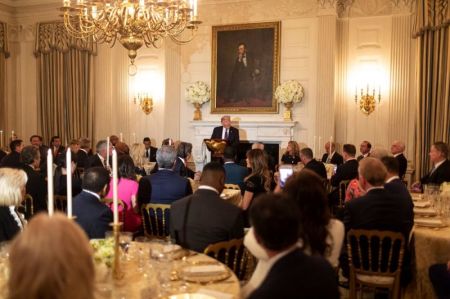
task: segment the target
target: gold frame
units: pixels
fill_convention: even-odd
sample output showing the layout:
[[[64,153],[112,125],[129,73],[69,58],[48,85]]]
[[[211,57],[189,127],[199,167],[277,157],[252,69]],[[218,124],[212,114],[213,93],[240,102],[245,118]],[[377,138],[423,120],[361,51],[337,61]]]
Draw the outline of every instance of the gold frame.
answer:
[[[281,30],[281,22],[264,22],[262,23],[239,24],[216,26],[212,26],[212,60],[211,89],[211,113],[216,114],[225,114],[229,113],[240,114],[275,114],[279,112],[278,108],[279,106],[273,95],[279,83],[280,67],[280,52]],[[272,98],[270,107],[265,106],[227,107],[229,106],[218,107],[216,99],[217,95],[218,75],[218,60],[217,58],[219,45],[218,44],[218,34],[221,32],[243,30],[249,30],[268,29],[273,27],[273,50],[272,81]],[[238,39],[236,43],[240,42]]]

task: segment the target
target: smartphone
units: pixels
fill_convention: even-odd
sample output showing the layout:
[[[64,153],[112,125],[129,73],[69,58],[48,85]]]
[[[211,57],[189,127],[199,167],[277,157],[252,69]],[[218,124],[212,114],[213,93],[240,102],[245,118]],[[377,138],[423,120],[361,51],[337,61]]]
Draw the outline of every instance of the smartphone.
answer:
[[[280,182],[280,186],[283,187],[284,187],[286,181],[293,173],[293,166],[291,165],[281,165],[279,168]]]

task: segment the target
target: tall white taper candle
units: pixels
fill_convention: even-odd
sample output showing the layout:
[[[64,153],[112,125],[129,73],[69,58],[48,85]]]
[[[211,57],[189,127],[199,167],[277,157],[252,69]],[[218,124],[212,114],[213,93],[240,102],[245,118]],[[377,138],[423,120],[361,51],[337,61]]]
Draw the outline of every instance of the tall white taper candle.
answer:
[[[117,157],[117,153],[115,149],[114,149],[112,153],[112,162],[113,182],[113,206],[114,224],[118,224],[119,223],[118,219],[118,176]]]
[[[106,165],[109,169],[109,161],[110,145],[110,138],[108,135],[107,139],[106,144],[107,142],[107,148],[106,152],[107,150],[106,157]]]
[[[52,216],[54,212],[54,208],[53,191],[54,191],[53,186],[53,159],[52,150],[50,149],[48,150],[47,159],[47,177],[48,197],[48,212],[49,216]]]
[[[72,217],[72,163],[71,152],[70,148],[67,149],[66,158],[66,169],[67,175],[66,173],[67,181],[67,215],[69,218]]]

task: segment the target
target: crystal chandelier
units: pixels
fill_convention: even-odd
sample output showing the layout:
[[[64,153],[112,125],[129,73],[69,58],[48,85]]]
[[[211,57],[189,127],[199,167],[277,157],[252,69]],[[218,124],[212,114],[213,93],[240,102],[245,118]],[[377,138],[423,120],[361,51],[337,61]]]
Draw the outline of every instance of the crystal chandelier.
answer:
[[[71,36],[82,39],[91,39],[96,42],[110,44],[112,48],[117,40],[127,49],[130,60],[130,75],[137,73],[134,61],[137,55],[137,50],[143,46],[150,47],[159,47],[163,39],[168,37],[178,44],[186,43],[192,40],[199,24],[197,12],[197,0],[121,0],[117,1],[109,0],[64,0],[62,9],[65,27]],[[189,35],[185,33],[186,28],[190,31]]]

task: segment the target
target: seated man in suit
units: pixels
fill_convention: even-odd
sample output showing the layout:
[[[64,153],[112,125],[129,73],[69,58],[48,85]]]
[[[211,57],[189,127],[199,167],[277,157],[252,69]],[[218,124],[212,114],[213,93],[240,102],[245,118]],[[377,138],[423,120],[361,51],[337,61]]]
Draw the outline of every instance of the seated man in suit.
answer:
[[[10,153],[4,157],[3,158],[0,162],[0,167],[5,167],[21,169],[23,165],[20,161],[20,154],[22,150],[24,147],[23,141],[19,139],[16,139],[10,142]]]
[[[186,196],[192,194],[191,184],[187,178],[182,177],[173,171],[173,167],[176,159],[176,150],[171,146],[165,145],[160,148],[157,151],[156,157],[159,167],[157,172],[148,176],[143,177],[139,182],[138,199],[139,204],[152,203],[169,204]]]
[[[333,141],[331,144],[331,155],[329,154],[330,152],[330,142],[327,142],[325,145],[325,152],[322,157],[322,162],[324,163],[328,163],[332,164],[339,165],[343,164],[344,162],[343,156],[336,152],[335,148],[335,144]]]
[[[104,238],[106,231],[111,230],[110,224],[113,220],[113,214],[110,208],[101,202],[102,197],[107,194],[110,180],[109,172],[103,167],[91,167],[85,171],[82,184],[82,192],[75,197],[73,201],[73,214],[76,218],[76,222],[82,227],[90,239],[99,238]]]
[[[427,175],[423,176],[420,180],[420,186],[428,184],[434,184],[439,185],[445,182],[450,182],[450,162],[448,159],[448,154],[449,150],[447,144],[443,142],[435,142],[431,147],[429,154],[431,162],[433,163],[433,168]],[[418,186],[417,182],[413,187]]]
[[[356,147],[352,144],[344,144],[343,149],[343,157],[346,162],[336,168],[336,172],[331,178],[331,185],[336,188],[329,194],[330,202],[331,206],[336,205],[339,200],[339,185],[342,181],[347,180],[351,180],[358,177],[358,162],[355,158],[356,151]]]
[[[360,151],[361,155],[358,156],[357,159],[358,162],[362,159],[367,157],[370,156],[370,152],[372,147],[371,143],[368,141],[362,141],[362,143],[360,145]]]
[[[225,179],[225,184],[234,184],[238,185],[243,191],[245,177],[249,174],[247,168],[242,166],[235,163],[236,156],[236,152],[234,148],[230,146],[226,146],[224,150],[224,167],[226,176]]]
[[[429,277],[431,282],[432,282],[435,293],[438,299],[446,299],[450,298],[450,260],[446,263],[438,264],[433,264],[429,269]]]
[[[148,136],[143,139],[143,143],[145,147],[145,157],[151,162],[156,162],[156,154],[157,148],[152,146],[151,145],[151,140]]]
[[[226,116],[222,116],[221,121],[222,126],[215,127],[211,136],[211,139],[222,139],[227,140],[228,144],[236,148],[239,144],[240,139],[239,138],[239,130],[236,128],[231,126],[231,120],[229,115],[224,115]]]
[[[48,150],[49,148],[45,145],[43,143],[43,137],[39,135],[32,135],[29,140],[30,140],[31,145],[39,149],[41,157],[41,161],[40,164],[39,169],[42,175],[46,176],[47,170],[47,156]]]
[[[52,152],[54,161],[56,161],[59,155],[65,153],[65,148],[61,143],[61,138],[58,136],[54,136],[51,138],[50,145],[50,149],[52,149]]]
[[[173,170],[176,173],[183,177],[188,177],[194,180],[195,172],[189,168],[186,164],[187,162],[190,158],[192,154],[192,144],[187,142],[180,142],[180,143],[177,148],[177,156]]]
[[[220,195],[224,188],[225,172],[223,166],[216,162],[210,162],[203,169],[198,190],[192,195],[175,202],[171,205],[171,220],[170,225],[171,237],[179,244],[186,248],[201,252],[210,244],[244,237],[244,222],[242,210],[236,206],[222,199]]]
[[[106,158],[107,160],[107,141],[105,140],[101,140],[97,142],[96,147],[96,154],[89,157],[85,166],[85,170],[86,169],[93,167],[106,167],[107,165]],[[110,154],[109,152],[109,157],[111,157],[112,149],[112,144],[110,144],[109,148]]]
[[[397,140],[392,143],[391,148],[391,152],[393,156],[397,159],[399,167],[399,175],[400,179],[403,179],[407,169],[407,160],[403,153],[405,149],[405,143],[401,141]]]
[[[34,214],[38,213],[38,212],[47,210],[47,184],[44,177],[37,170],[40,164],[40,154],[39,149],[33,146],[25,146],[21,152],[20,157],[21,161],[23,164],[23,169],[26,173],[28,178],[26,186],[26,193],[30,195],[33,199],[34,210]],[[28,217],[31,215],[25,215]]]
[[[399,195],[390,192],[384,188],[385,181],[387,174],[386,168],[380,160],[370,157],[361,160],[359,167],[359,183],[366,194],[354,200],[348,201],[345,207],[344,224],[347,233],[351,229],[363,229],[401,232],[405,239],[405,243],[408,244],[409,235],[414,223],[414,219],[413,208],[410,200]],[[406,251],[402,271],[402,283],[407,283],[410,277],[408,251]],[[348,274],[348,259],[346,251],[343,251],[340,260],[344,275]]]
[[[413,208],[413,204],[411,196],[406,186],[399,176],[399,169],[398,160],[394,157],[390,156],[386,156],[381,158],[382,163],[383,163],[387,170],[387,174],[385,183],[384,188],[389,191],[393,193],[403,197],[406,201],[410,202],[410,203]]]
[[[266,194],[258,197],[250,210],[250,216],[253,227],[254,236],[260,248],[255,253],[253,246],[248,248],[255,256],[268,260],[270,268],[267,275],[259,287],[254,290],[248,298],[253,299],[266,299],[281,298],[285,299],[296,298],[323,298],[332,299],[340,297],[335,275],[331,265],[321,256],[307,256],[298,246],[299,224],[298,213],[298,207],[292,199],[279,194]]]
[[[313,171],[316,173],[325,180],[327,179],[327,174],[326,169],[323,163],[318,161],[314,159],[313,155],[313,151],[309,148],[304,148],[300,150],[300,158],[301,162],[305,165],[304,169],[308,169]]]
[[[81,168],[85,169],[88,164],[88,159],[90,155],[91,157],[91,143],[89,139],[84,137],[79,139],[79,150],[77,154],[77,168]]]

